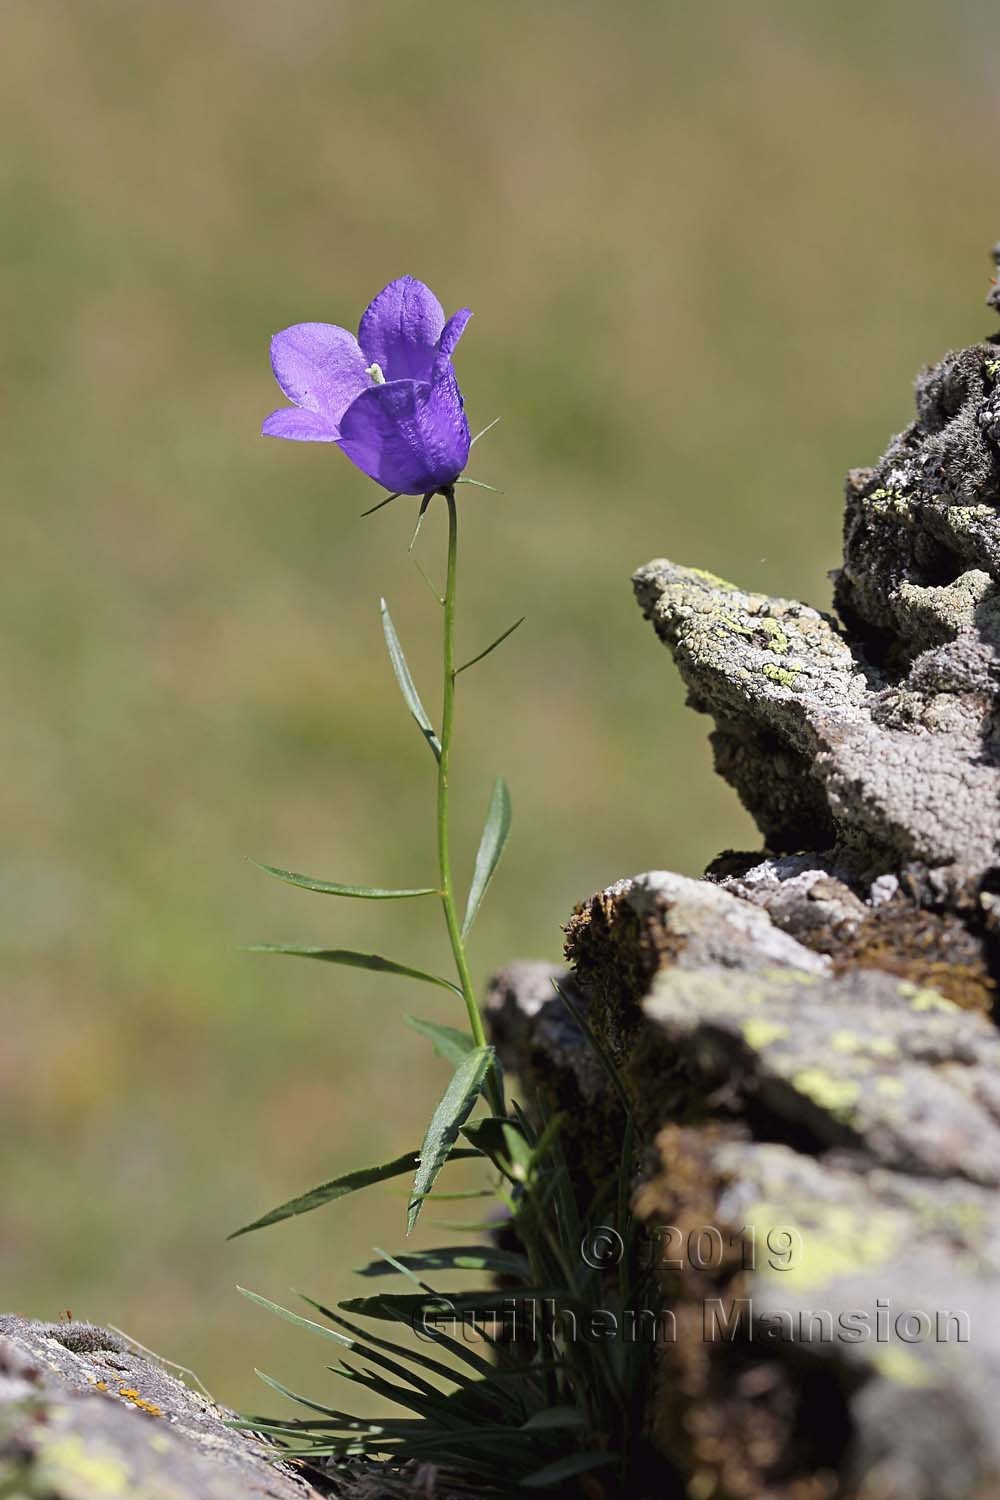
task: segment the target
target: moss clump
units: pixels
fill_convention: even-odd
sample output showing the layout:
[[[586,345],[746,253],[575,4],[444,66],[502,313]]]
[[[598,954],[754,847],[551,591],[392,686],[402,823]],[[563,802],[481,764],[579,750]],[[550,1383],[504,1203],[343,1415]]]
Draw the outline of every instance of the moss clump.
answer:
[[[989,971],[982,941],[955,916],[923,910],[902,897],[872,910],[833,955],[836,974],[856,969],[876,969],[895,975],[910,983],[916,990],[931,991],[939,1002],[942,997],[962,1009],[989,1013],[996,1000],[996,985]]]

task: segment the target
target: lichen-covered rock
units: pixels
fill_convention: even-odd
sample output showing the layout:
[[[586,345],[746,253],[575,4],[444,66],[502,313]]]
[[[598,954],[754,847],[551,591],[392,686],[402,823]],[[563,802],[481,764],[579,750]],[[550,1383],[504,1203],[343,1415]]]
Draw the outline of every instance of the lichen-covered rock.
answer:
[[[983,736],[993,704],[983,694],[988,646],[975,623],[963,632],[961,651],[953,639],[951,669],[945,674],[941,648],[917,657],[906,681],[887,684],[826,616],[804,605],[744,592],[692,570],[659,560],[638,571],[634,581],[640,604],[671,651],[688,687],[691,705],[714,716],[716,767],[735,787],[759,825],[769,849],[781,854],[808,849],[831,853],[861,882],[917,864],[937,898],[950,905],[974,905],[981,882],[997,861],[1000,844],[1000,766]]]
[[[1000,1438],[995,1419],[1000,1372],[1000,1039],[985,1018],[961,1013],[937,995],[873,972],[820,980],[763,971],[758,977],[664,971],[643,1007],[651,1024],[629,1070],[637,1093],[655,1089],[663,1056],[684,1058],[690,1089],[713,1098],[712,1128],[667,1127],[657,1140],[657,1160],[637,1196],[636,1209],[655,1232],[663,1289],[678,1313],[677,1336],[663,1351],[657,1421],[672,1452],[684,1427],[667,1390],[687,1386],[700,1421],[685,1442],[691,1467],[714,1463],[724,1495],[806,1494],[829,1465],[830,1493],[921,1500],[1000,1493]],[[758,1402],[734,1402],[733,1381],[764,1379],[766,1420]],[[762,1461],[754,1461],[751,1434],[762,1421],[771,1434]],[[823,1453],[824,1434],[840,1434],[834,1450]],[[926,1449],[909,1434],[935,1434]]]
[[[616,1063],[629,1110],[646,1147],[636,1160],[635,1213],[646,1229],[664,1305],[656,1390],[644,1419],[657,1447],[685,1477],[689,1495],[711,1500],[991,1500],[1000,1494],[1000,1046],[994,1021],[1000,960],[1000,338],[949,355],[917,380],[917,418],[876,467],[849,476],[836,618],[799,602],[747,592],[704,571],[657,560],[635,574],[636,598],[681,671],[692,707],[713,717],[716,764],[759,823],[764,850],[719,855],[700,882],[659,871],[620,882],[579,905],[566,927],[569,972],[514,964],[499,978],[490,1015],[503,1059],[526,1079],[525,1097],[561,1099],[588,1145],[572,1158],[582,1204],[619,1169],[624,1105],[593,1071],[594,1040]],[[584,1025],[551,993],[554,973]]]
[[[837,576],[836,601],[844,625],[806,605],[747,592],[710,574],[661,560],[640,569],[633,580],[639,603],[673,653],[694,707],[713,716],[717,768],[735,785],[773,852],[805,850],[831,851],[859,880],[917,865],[934,900],[953,907],[973,908],[1000,855],[1000,746],[996,734],[1000,647],[1000,336],[947,356],[917,381],[917,418],[874,467],[848,477],[843,564]]]
[[[0,1494],[16,1500],[313,1500],[332,1491],[315,1488],[290,1466],[276,1463],[275,1451],[262,1441],[225,1425],[232,1416],[125,1343],[118,1335],[85,1323],[46,1324],[0,1315]]]

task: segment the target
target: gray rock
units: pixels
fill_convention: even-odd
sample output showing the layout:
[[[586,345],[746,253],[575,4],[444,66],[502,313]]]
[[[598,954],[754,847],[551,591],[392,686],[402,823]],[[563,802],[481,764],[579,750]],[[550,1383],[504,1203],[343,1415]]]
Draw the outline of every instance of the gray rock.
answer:
[[[646,1149],[636,1159],[635,1215],[646,1228],[667,1320],[645,1428],[695,1494],[737,1500],[985,1500],[1000,1494],[1000,1046],[995,1024],[1000,937],[1000,339],[948,355],[917,380],[916,418],[875,467],[849,476],[836,618],[799,602],[751,593],[700,570],[656,560],[634,575],[636,598],[685,679],[691,706],[713,718],[715,762],[759,824],[764,851],[721,854],[701,882],[658,871],[619,882],[579,905],[566,927],[569,971],[559,975],[587,1029],[552,1007],[550,966],[512,965],[498,979],[490,1012],[495,1039],[533,1097],[577,1107],[576,1193],[584,1203],[617,1171],[624,1114],[620,1097],[592,1073],[594,1039],[613,1060]]]
[[[85,1323],[46,1324],[0,1315],[0,1494],[32,1500],[241,1500],[316,1500],[330,1490],[316,1489],[289,1465],[277,1463],[275,1450],[261,1440],[225,1425],[232,1415],[109,1332]]]
[[[831,619],[804,605],[745,592],[702,573],[660,560],[640,569],[633,580],[640,604],[671,651],[687,685],[692,706],[714,717],[716,767],[736,788],[773,852],[829,851],[859,878],[871,879],[914,862],[935,871],[938,892],[953,905],[972,899],[980,881],[996,861],[1000,842],[1000,767],[984,736],[992,705],[982,689],[995,649],[976,616],[947,647],[916,657],[908,678],[894,685],[875,675],[858,647],[850,646]]]

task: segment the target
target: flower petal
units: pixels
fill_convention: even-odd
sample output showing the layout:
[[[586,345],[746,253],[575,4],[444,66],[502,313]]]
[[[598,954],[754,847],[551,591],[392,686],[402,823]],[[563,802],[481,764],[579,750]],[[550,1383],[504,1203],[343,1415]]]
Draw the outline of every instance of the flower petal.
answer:
[[[459,341],[472,314],[470,309],[464,308],[453,314],[448,320],[441,334],[438,347],[440,352],[450,357]]]
[[[316,413],[295,407],[277,409],[266,419],[262,427],[262,435],[301,441],[335,442],[338,436],[337,424],[322,413]]]
[[[424,494],[454,482],[468,461],[470,434],[458,385],[447,356],[437,356],[431,382],[395,381],[368,389],[353,402],[341,419],[339,446],[358,468],[388,489],[405,494]]]
[[[275,335],[271,342],[271,362],[275,377],[283,393],[298,406],[314,412],[323,412],[336,424],[344,410],[371,381],[365,372],[367,363],[353,334],[343,328],[323,323],[303,323],[286,329]]]
[[[406,276],[389,283],[372,301],[361,318],[358,337],[367,364],[378,363],[387,381],[402,380],[429,381],[438,345],[445,321],[441,304],[426,285],[412,277]]]

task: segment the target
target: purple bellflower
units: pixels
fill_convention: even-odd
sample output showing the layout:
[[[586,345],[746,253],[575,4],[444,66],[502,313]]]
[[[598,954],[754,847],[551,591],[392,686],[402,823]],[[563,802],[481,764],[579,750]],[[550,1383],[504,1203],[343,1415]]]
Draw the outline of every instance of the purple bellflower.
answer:
[[[472,313],[462,308],[446,321],[441,304],[427,286],[409,275],[391,282],[372,300],[361,319],[357,337],[344,328],[317,322],[295,325],[273,336],[270,362],[279,387],[293,405],[274,411],[263,424],[263,434],[292,440],[336,443],[357,467],[384,487],[399,494],[428,495],[453,484],[468,462],[471,434],[450,358]]]

